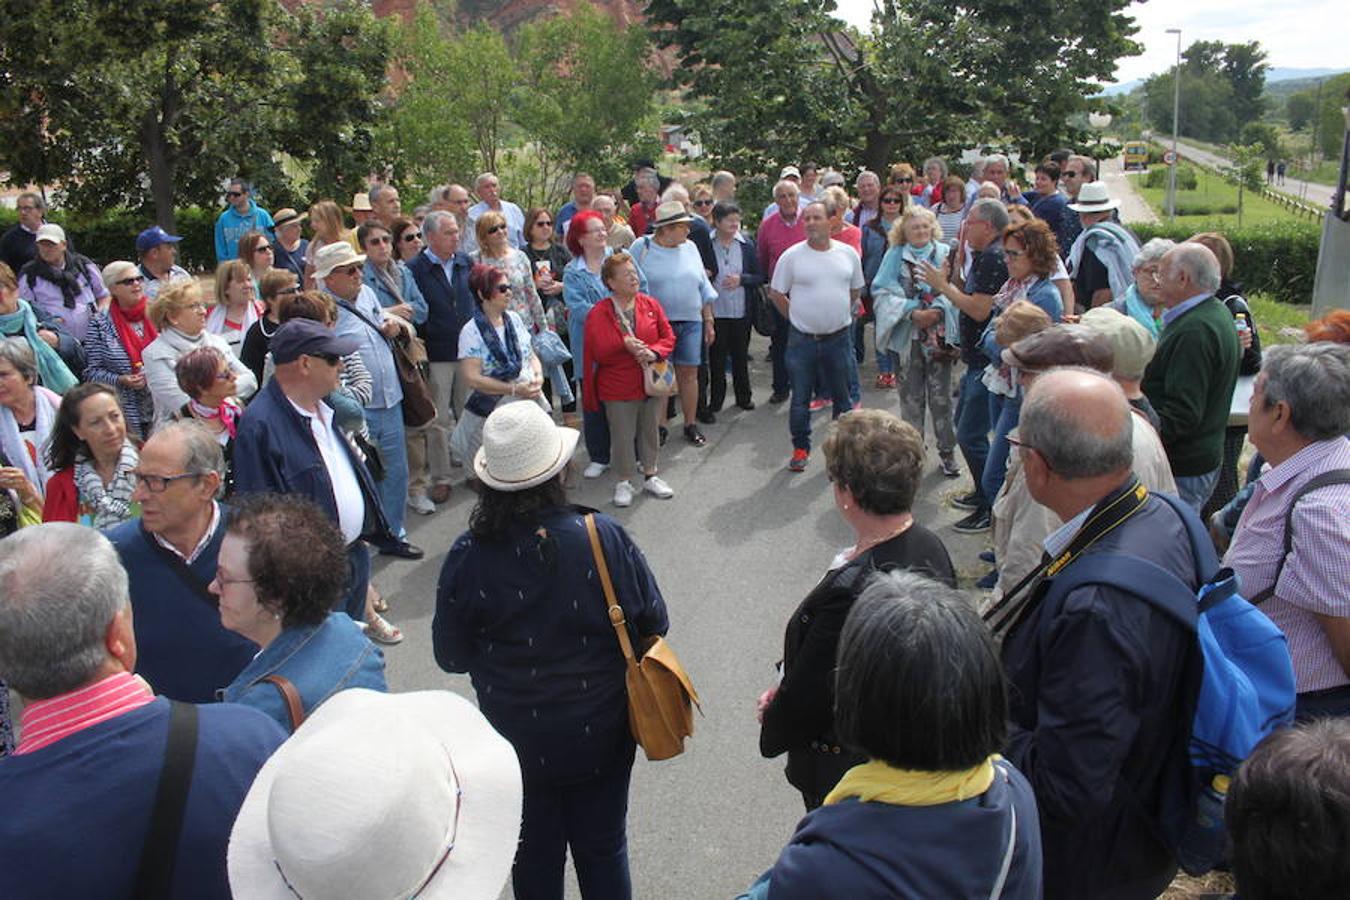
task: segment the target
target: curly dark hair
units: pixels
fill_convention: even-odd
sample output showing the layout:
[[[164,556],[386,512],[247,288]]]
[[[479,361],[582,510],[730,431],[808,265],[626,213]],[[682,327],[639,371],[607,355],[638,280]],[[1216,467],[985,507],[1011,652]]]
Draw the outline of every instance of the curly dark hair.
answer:
[[[99,382],[85,382],[74,386],[62,396],[57,416],[52,428],[47,449],[48,467],[54,472],[74,465],[80,456],[90,457],[88,445],[76,435],[75,430],[79,423],[80,408],[87,399],[100,394],[106,394],[112,397],[120,411],[120,402],[114,389],[107,384]]]
[[[259,603],[279,615],[284,628],[321,624],[341,596],[347,582],[348,568],[344,541],[338,528],[316,503],[300,495],[249,494],[234,501],[226,532],[245,539],[249,546],[248,569]]]
[[[498,491],[479,481],[479,499],[470,516],[469,531],[478,540],[498,542],[506,539],[513,525],[532,522],[543,512],[569,505],[564,484],[570,465],[556,476],[543,484],[519,491]]]
[[[1003,234],[1005,245],[1008,240],[1015,240],[1023,246],[1034,272],[1046,278],[1056,271],[1059,248],[1054,233],[1046,222],[1040,219],[1033,220],[1008,225]]]
[[[893,414],[879,409],[865,409],[847,413],[838,420],[823,446],[827,474],[832,481],[848,489],[862,510],[875,515],[891,515],[911,510],[925,459],[923,438],[916,429]]]

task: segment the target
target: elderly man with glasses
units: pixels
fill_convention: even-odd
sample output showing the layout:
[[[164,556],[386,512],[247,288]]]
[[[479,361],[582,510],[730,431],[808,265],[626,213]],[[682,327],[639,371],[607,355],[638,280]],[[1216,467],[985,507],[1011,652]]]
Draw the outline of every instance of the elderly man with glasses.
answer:
[[[224,456],[215,435],[196,421],[180,421],[161,426],[142,447],[131,500],[140,506],[142,516],[107,531],[129,575],[139,657],[136,671],[148,681],[155,692],[183,702],[208,703],[216,700],[216,691],[231,683],[258,651],[252,643],[221,626],[217,605],[207,589],[214,576],[229,510],[215,500],[224,476]]]
[[[39,230],[45,223],[46,204],[42,196],[34,192],[24,192],[18,196],[16,206],[19,221],[0,236],[0,261],[7,263],[16,274],[30,261],[37,257],[36,238]]]
[[[250,231],[259,231],[271,236],[274,228],[274,222],[270,214],[253,200],[249,184],[240,177],[229,181],[225,194],[228,204],[216,220],[214,233],[216,257],[219,264],[238,257],[238,245],[241,238]]]

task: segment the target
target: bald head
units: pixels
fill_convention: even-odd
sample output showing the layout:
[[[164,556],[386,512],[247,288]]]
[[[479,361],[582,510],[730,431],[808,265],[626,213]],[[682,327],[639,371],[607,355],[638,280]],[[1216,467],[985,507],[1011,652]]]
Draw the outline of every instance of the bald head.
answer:
[[[1125,473],[1131,468],[1133,426],[1129,404],[1120,386],[1111,378],[1098,371],[1076,368],[1059,368],[1041,375],[1028,390],[1019,420],[1019,433],[1022,443],[1038,452],[1054,474],[1065,480],[1089,479]]]

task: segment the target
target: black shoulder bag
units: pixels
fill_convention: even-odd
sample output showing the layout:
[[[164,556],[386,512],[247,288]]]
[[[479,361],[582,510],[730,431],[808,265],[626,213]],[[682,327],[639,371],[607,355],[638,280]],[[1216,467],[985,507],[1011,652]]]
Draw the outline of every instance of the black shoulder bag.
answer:
[[[338,300],[338,305],[355,316],[384,339],[391,352],[403,396],[401,407],[402,416],[405,426],[412,428],[424,427],[436,418],[437,410],[425,377],[421,369],[413,359],[407,345],[407,340],[392,340],[386,337],[378,325],[345,300]]]
[[[167,743],[149,824],[141,853],[133,896],[142,900],[155,900],[172,897],[172,882],[188,793],[192,778],[198,735],[198,710],[194,704],[171,701]]]

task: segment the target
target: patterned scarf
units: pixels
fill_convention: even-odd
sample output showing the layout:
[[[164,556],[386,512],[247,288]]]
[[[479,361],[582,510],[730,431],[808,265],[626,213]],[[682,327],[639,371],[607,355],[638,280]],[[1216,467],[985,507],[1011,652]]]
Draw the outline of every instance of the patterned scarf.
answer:
[[[90,509],[92,516],[91,526],[96,529],[104,529],[121,523],[135,517],[136,513],[131,497],[135,485],[128,473],[138,465],[138,454],[134,446],[128,441],[123,444],[112,481],[106,486],[89,458],[82,455],[76,460],[74,474],[81,506]]]
[[[239,408],[234,400],[226,397],[218,407],[212,408],[204,405],[195,400],[190,398],[188,404],[188,408],[194,418],[206,420],[219,419],[223,425],[226,432],[231,439],[236,436],[238,418],[240,414]]]
[[[93,286],[88,274],[88,268],[94,264],[88,258],[67,250],[64,256],[62,269],[58,269],[48,264],[38,255],[24,269],[31,288],[38,278],[52,283],[61,291],[65,308],[73,309],[80,294],[87,285],[92,292]]]
[[[133,369],[137,371],[142,368],[142,351],[157,338],[158,333],[153,323],[145,317],[148,298],[143,293],[134,307],[129,310],[123,309],[120,303],[115,300],[110,304],[109,315],[121,344],[131,362]],[[138,335],[132,323],[140,323],[143,332]]]
[[[57,352],[39,336],[37,318],[30,304],[20,298],[16,312],[0,315],[0,336],[22,336],[33,350],[37,364],[40,384],[61,395],[79,382]]]

